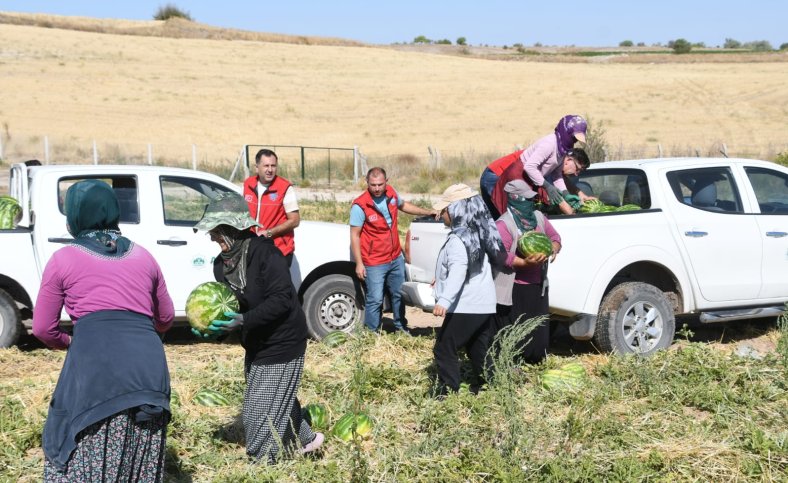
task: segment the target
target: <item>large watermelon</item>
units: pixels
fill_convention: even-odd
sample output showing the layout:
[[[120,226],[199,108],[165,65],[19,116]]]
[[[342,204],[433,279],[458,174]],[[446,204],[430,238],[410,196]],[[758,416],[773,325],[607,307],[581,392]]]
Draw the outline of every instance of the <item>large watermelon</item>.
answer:
[[[539,253],[549,257],[552,253],[552,242],[545,234],[534,231],[528,231],[519,238],[517,244],[520,254],[526,257]]]
[[[322,430],[328,429],[329,421],[329,416],[326,408],[323,404],[313,403],[306,406],[302,409],[303,418],[304,417],[313,429]]]
[[[373,426],[372,420],[364,413],[347,413],[336,422],[332,430],[333,435],[343,441],[347,442],[353,440],[353,427],[355,422],[355,434],[362,438],[366,438],[370,436],[372,432]]]
[[[639,210],[643,209],[639,205],[635,204],[624,204],[616,209],[616,211],[632,211]]]
[[[580,363],[575,362],[566,364],[557,369],[550,369],[543,372],[540,377],[542,386],[546,389],[551,390],[575,390],[583,386],[587,376],[585,369]]]
[[[333,331],[322,338],[321,342],[329,347],[333,348],[345,343],[347,340],[347,334],[342,331]]]
[[[193,398],[193,401],[198,404],[205,406],[225,406],[229,405],[229,401],[223,395],[216,391],[208,388],[203,388],[198,391]]]
[[[21,207],[16,199],[7,195],[2,195],[0,198],[0,229],[13,229],[18,221],[22,211]]]
[[[604,211],[606,205],[601,201],[595,198],[585,200],[582,205],[578,211],[581,213],[598,213]]]
[[[239,309],[239,304],[237,298],[228,285],[220,282],[206,282],[197,286],[189,295],[186,302],[186,313],[190,326],[200,332],[205,332],[208,326],[214,320],[228,320],[224,315],[225,312],[237,312]]]

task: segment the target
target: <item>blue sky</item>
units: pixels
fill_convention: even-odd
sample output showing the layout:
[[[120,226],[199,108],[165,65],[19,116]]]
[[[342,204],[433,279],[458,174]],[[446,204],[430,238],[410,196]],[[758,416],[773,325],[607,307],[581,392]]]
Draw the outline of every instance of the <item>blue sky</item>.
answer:
[[[149,20],[160,5],[171,3],[188,12],[197,21],[216,26],[277,33],[339,37],[380,44],[411,41],[420,34],[434,40],[446,38],[453,42],[462,35],[470,44],[511,45],[518,42],[528,46],[538,42],[547,45],[614,46],[624,39],[651,44],[682,38],[711,46],[722,45],[726,37],[742,41],[768,40],[775,48],[788,41],[788,2],[781,0],[718,1],[704,0],[669,0],[641,2],[637,0],[577,0],[549,1],[458,0],[450,1],[408,0],[389,1],[351,0],[204,1],[191,0],[163,1],[70,1],[0,0],[0,11],[30,12],[110,18]]]

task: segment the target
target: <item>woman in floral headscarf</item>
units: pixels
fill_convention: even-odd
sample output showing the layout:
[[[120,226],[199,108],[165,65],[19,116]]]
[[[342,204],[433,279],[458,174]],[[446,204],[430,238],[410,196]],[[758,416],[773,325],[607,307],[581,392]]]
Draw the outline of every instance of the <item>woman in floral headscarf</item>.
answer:
[[[207,207],[203,217],[193,229],[207,231],[213,241],[219,245],[221,250],[214,263],[214,276],[217,281],[227,283],[236,295],[240,305],[240,313],[229,312],[224,315],[231,320],[214,320],[208,327],[206,333],[195,332],[199,337],[214,338],[240,329],[241,343],[245,350],[245,362],[244,366],[246,382],[242,412],[242,416],[246,439],[246,452],[252,458],[263,463],[271,463],[295,450],[305,453],[317,450],[325,439],[323,434],[314,432],[302,416],[297,394],[303,372],[307,335],[306,320],[295,289],[292,283],[286,259],[270,238],[256,236],[249,228],[259,225],[250,217],[247,204],[241,196],[235,193],[225,193],[216,197]]]
[[[576,115],[567,115],[560,120],[553,133],[543,137],[517,154],[501,158],[501,162],[508,159],[508,164],[495,162],[488,169],[496,165],[500,173],[491,191],[491,201],[498,214],[505,212],[508,201],[504,189],[507,182],[517,179],[524,179],[539,196],[538,201],[545,205],[555,205],[564,214],[574,213],[574,209],[563,197],[569,194],[563,175],[574,176],[589,166],[588,158],[583,151],[581,155],[573,153],[573,148],[576,142],[586,142],[587,123],[583,117]],[[581,201],[587,197],[580,191],[578,195]],[[487,180],[488,186],[492,179],[488,174]],[[481,183],[485,182],[484,174]]]
[[[158,333],[170,329],[174,314],[173,305],[158,264],[148,251],[123,236],[118,227],[120,208],[113,189],[104,181],[86,180],[74,184],[67,191],[65,202],[67,227],[74,239],[71,244],[55,252],[45,267],[33,317],[33,334],[51,348],[68,350],[50,405],[42,437],[42,444],[45,456],[44,481],[159,481],[163,479],[166,430],[170,414],[170,380],[163,346]],[[63,306],[74,322],[73,337],[58,326]]]

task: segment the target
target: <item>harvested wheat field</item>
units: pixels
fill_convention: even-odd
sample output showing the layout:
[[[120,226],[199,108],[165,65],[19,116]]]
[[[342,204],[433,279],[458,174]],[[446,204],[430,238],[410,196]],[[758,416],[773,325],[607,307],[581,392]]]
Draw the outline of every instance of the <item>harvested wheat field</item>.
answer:
[[[427,156],[427,146],[437,147],[445,154],[504,152],[548,133],[563,114],[580,113],[605,126],[607,142],[612,146],[641,146],[652,155],[660,144],[668,155],[672,147],[707,147],[723,142],[734,155],[771,156],[788,148],[788,133],[774,127],[784,125],[788,108],[788,54],[774,53],[771,62],[722,62],[662,63],[547,62],[487,60],[471,56],[431,54],[371,46],[310,45],[275,42],[158,37],[110,34],[0,23],[0,125],[7,157],[36,154],[45,135],[52,144],[71,142],[84,147],[83,158],[89,158],[89,143],[155,145],[181,148],[196,143],[232,157],[243,143],[287,144],[317,146],[359,146],[365,154],[376,156],[408,155]]]

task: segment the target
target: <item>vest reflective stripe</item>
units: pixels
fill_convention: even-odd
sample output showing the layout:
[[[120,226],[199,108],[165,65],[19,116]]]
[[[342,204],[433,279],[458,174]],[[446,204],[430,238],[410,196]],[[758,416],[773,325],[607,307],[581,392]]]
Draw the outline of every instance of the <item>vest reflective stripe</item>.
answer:
[[[244,198],[248,205],[250,214],[264,228],[253,228],[256,234],[260,235],[268,229],[279,225],[288,220],[283,206],[284,196],[291,183],[280,176],[276,176],[272,182],[262,195],[262,201],[258,197],[257,191],[258,185],[258,176],[250,176],[244,183]],[[283,254],[288,255],[294,251],[294,236],[292,232],[275,237],[273,241]],[[257,211],[259,201],[260,207],[260,212]]]
[[[398,205],[399,201],[393,188],[386,186],[386,205],[392,220],[390,228],[383,214],[377,208],[368,190],[354,200],[353,204],[357,205],[364,211],[365,221],[361,228],[360,243],[362,262],[365,266],[372,266],[390,263],[400,255],[401,248],[397,226]]]

